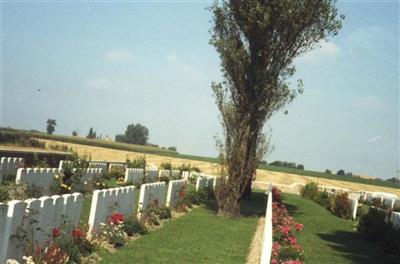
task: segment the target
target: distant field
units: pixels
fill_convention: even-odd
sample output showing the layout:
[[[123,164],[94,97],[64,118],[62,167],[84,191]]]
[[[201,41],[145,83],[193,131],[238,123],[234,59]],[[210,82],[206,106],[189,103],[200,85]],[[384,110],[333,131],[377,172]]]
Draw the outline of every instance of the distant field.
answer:
[[[148,161],[158,166],[163,162],[170,161],[175,165],[180,165],[183,163],[189,163],[200,168],[207,173],[217,173],[217,160],[216,158],[182,154],[161,148],[108,141],[90,139],[79,137],[56,135],[49,135],[44,133],[31,131],[0,128],[0,132],[15,133],[44,140],[47,145],[66,145],[72,148],[80,154],[86,153],[90,153],[93,160],[125,161],[128,156],[131,159],[137,156],[146,155]],[[341,176],[320,172],[282,167],[261,165],[257,173],[257,181],[272,181],[276,183],[286,184],[297,183],[305,183],[308,181],[316,181],[324,185],[329,185],[347,188],[370,190],[372,191],[377,190],[374,186],[387,187],[378,189],[383,191],[399,189],[395,191],[400,193],[400,186],[390,182],[378,179],[370,179],[354,177]]]

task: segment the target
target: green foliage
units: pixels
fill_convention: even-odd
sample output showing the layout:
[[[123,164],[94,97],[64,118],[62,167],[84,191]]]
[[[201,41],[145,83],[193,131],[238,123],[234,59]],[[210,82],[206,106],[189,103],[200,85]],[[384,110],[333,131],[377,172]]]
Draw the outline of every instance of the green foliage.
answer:
[[[390,254],[394,254],[400,257],[400,230],[393,227],[392,223],[385,221],[388,217],[388,213],[386,211],[375,208],[370,208],[367,214],[363,215],[360,219],[358,227],[358,231],[366,236],[367,238],[381,246],[384,251]]]
[[[314,200],[317,196],[319,192],[318,188],[318,184],[315,182],[310,182],[308,183],[300,189],[300,193],[302,197],[307,199]]]
[[[47,123],[47,127],[46,128],[47,134],[53,134],[55,130],[55,126],[57,126],[56,121],[55,119],[48,119],[46,123]]]
[[[38,168],[48,168],[48,163],[46,158],[41,159],[41,157],[40,159],[37,153],[33,153],[33,167]]]
[[[146,159],[146,155],[141,156],[135,158],[135,159],[131,161],[128,157],[126,161],[127,163],[127,168],[137,168],[146,169],[147,162]]]
[[[165,161],[160,164],[160,169],[168,170],[172,170],[173,169],[173,165],[172,167],[171,161]]]
[[[148,129],[144,126],[138,123],[136,125],[132,123],[132,124],[128,125],[126,129],[125,134],[121,135],[121,134],[116,136],[115,141],[119,142],[123,142],[133,144],[146,145],[148,140],[149,133]]]
[[[138,221],[136,217],[130,217],[124,220],[123,228],[123,231],[129,236],[133,236],[137,234],[142,235],[147,234],[148,232],[147,228],[140,222]]]
[[[172,151],[177,152],[177,148],[174,146],[170,146],[172,147],[168,147],[167,149]]]
[[[341,169],[339,170],[338,170],[336,174],[340,176],[345,176],[345,171]]]
[[[370,207],[366,205],[362,205],[361,207],[358,207],[357,212],[357,219],[361,219],[364,216],[368,214]]]
[[[161,208],[158,204],[158,200],[153,200],[147,209],[146,214],[144,219],[144,223],[151,226],[158,225],[160,225],[161,221],[161,220],[165,220],[171,218],[171,209],[165,206],[161,206]]]
[[[42,188],[29,186],[24,183],[21,183],[17,184],[14,182],[3,182],[0,186],[0,202],[6,202],[12,200],[25,200],[29,198],[39,198],[39,197],[44,195],[44,191]]]
[[[331,170],[327,169],[325,171],[326,174],[331,174],[332,173]]]
[[[334,195],[330,195],[328,192],[324,191],[320,192],[318,192],[315,198],[314,198],[317,203],[326,208],[329,210],[331,210],[333,207],[334,209],[335,197]]]
[[[90,127],[88,135],[86,137],[89,139],[96,139],[96,133],[93,128],[94,127]]]
[[[78,136],[78,132],[75,130],[72,131],[72,136]]]
[[[302,170],[304,170],[304,165],[302,164],[298,164],[297,167],[297,169]]]
[[[183,172],[181,171],[197,172],[201,172],[200,168],[196,166],[191,165],[190,161],[189,163],[183,163],[179,166],[175,167],[174,169],[180,170],[181,174]]]
[[[32,138],[28,135],[22,134],[13,133],[8,131],[0,131],[0,144],[10,144],[25,147],[41,148],[44,149],[46,144],[44,142],[40,142],[39,140]]]

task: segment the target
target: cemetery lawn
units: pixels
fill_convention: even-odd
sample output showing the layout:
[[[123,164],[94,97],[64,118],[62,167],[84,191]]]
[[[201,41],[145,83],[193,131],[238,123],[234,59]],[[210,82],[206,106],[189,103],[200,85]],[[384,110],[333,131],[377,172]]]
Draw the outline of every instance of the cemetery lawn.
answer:
[[[366,264],[374,264],[399,263],[395,256],[390,256],[383,252],[377,245],[370,242],[356,231],[356,222],[339,218],[335,216],[323,207],[312,201],[304,199],[297,195],[284,193],[283,198],[283,202],[292,216],[300,223],[304,224],[304,231],[297,236],[299,245],[303,248],[305,257],[304,262],[308,264],[333,263],[338,263],[345,264],[349,263]]]
[[[151,232],[119,249],[114,253],[105,252],[101,253],[102,260],[98,263],[175,263],[244,263],[248,252],[249,246],[257,224],[258,214],[262,212],[263,197],[263,193],[254,193],[252,202],[242,202],[242,217],[238,220],[217,217],[215,213],[215,203],[210,204],[195,208],[185,215],[179,218],[166,222],[162,228]]]

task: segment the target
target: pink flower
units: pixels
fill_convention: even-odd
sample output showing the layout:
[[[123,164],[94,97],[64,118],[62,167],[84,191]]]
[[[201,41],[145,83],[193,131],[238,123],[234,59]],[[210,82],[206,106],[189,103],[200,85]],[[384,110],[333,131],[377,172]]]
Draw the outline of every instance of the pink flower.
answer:
[[[288,235],[291,229],[290,226],[282,226],[281,225],[280,230],[283,234]]]
[[[296,238],[292,236],[291,235],[288,239],[290,244],[292,245],[296,244]]]
[[[271,262],[271,264],[278,264],[278,261],[276,259],[272,259]]]
[[[296,223],[295,225],[295,229],[298,231],[302,231],[303,227],[303,225],[299,223]]]

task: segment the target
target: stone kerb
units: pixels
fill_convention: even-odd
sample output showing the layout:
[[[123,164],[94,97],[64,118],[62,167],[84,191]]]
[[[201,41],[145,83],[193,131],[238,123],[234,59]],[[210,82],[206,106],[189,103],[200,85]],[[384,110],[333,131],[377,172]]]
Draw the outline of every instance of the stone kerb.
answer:
[[[54,183],[54,175],[62,173],[62,170],[55,168],[21,168],[17,170],[16,183],[24,183],[31,187],[34,187],[41,188],[45,194],[48,194],[50,190],[50,186]]]
[[[93,194],[90,211],[89,218],[89,227],[91,230],[97,228],[100,223],[105,223],[110,216],[115,212],[121,213],[124,217],[128,217],[132,215],[134,209],[136,188],[135,186],[128,186],[124,187],[120,187],[94,191]]]
[[[4,263],[4,259],[15,259],[20,260],[24,253],[21,238],[18,238],[18,230],[23,230],[27,235],[26,239],[39,244],[45,244],[51,236],[51,231],[55,228],[60,227],[61,223],[66,221],[76,226],[79,222],[83,199],[83,195],[79,193],[72,194],[65,194],[61,196],[57,195],[51,196],[44,196],[37,199],[30,199],[23,201],[14,200],[4,204],[0,204],[0,233],[2,234],[0,238],[0,263]]]
[[[186,181],[184,180],[173,180],[169,182],[168,187],[167,197],[166,206],[169,207],[174,207],[179,200],[180,199],[179,194],[179,193],[186,185]]]
[[[144,175],[144,171],[143,169],[135,168],[127,168],[125,172],[125,176],[124,181],[126,183],[138,184],[142,184],[143,183]]]
[[[166,200],[166,186],[165,182],[159,182],[155,183],[152,183],[144,184],[141,186],[139,199],[138,214],[137,213],[138,219],[142,219],[146,214],[147,209],[152,205],[159,207],[165,206]]]
[[[271,189],[272,191],[272,185],[270,185],[270,186],[267,190],[266,194],[268,198],[267,199],[267,200],[264,229],[263,234],[263,238],[261,252],[261,259],[260,263],[263,264],[269,264],[270,262],[272,251],[272,245],[273,241],[272,236],[273,231],[272,220],[272,194]]]
[[[5,179],[5,178],[11,174],[16,174],[18,168],[23,168],[24,166],[24,159],[22,158],[8,157],[2,157],[0,160],[0,183],[2,183]],[[11,179],[7,179],[10,180],[15,180],[15,178]]]

